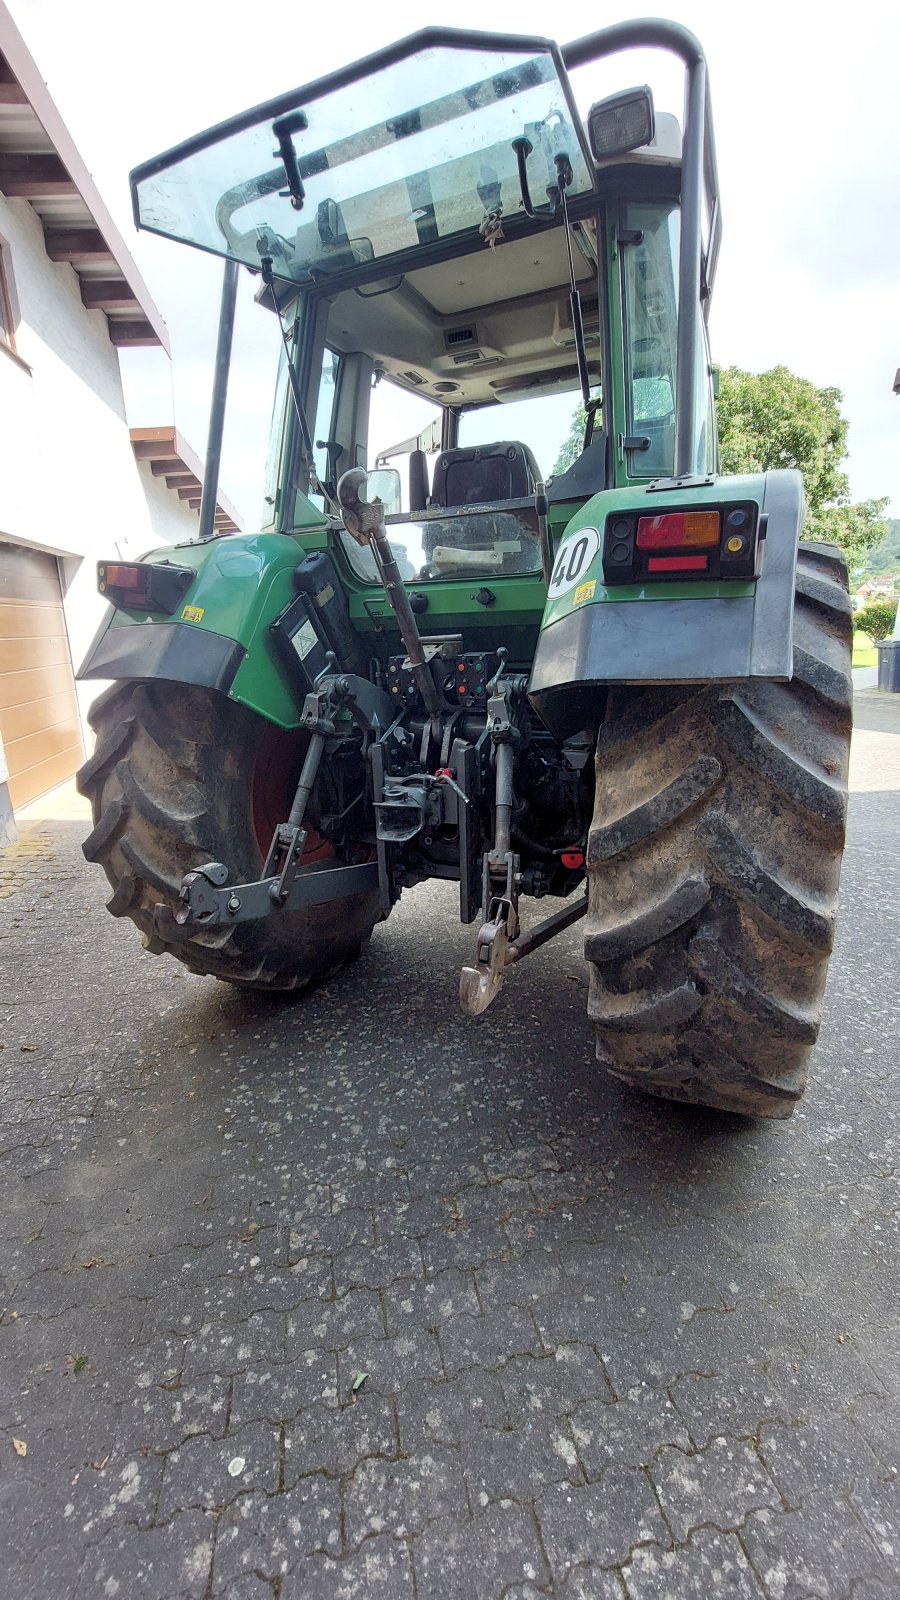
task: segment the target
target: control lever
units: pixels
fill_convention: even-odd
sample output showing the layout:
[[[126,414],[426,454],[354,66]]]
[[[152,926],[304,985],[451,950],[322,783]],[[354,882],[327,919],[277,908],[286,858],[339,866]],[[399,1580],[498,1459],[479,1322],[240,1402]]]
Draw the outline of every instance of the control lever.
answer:
[[[370,502],[364,498],[363,492],[367,484],[367,474],[362,468],[353,468],[342,475],[337,486],[337,496],[345,527],[356,542],[371,549],[388,600],[396,616],[407,657],[425,706],[438,733],[442,709],[442,701],[431,674],[409,597],[387,537],[382,501],[377,497]]]

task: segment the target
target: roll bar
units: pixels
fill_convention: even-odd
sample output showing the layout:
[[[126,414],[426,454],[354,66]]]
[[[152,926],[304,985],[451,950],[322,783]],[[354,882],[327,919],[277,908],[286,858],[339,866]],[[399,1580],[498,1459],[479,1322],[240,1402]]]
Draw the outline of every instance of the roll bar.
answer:
[[[721,217],[718,199],[718,179],[706,60],[700,43],[692,32],[679,24],[661,19],[641,19],[611,25],[562,47],[561,53],[567,71],[630,48],[662,48],[678,56],[685,64],[685,104],[682,155],[681,216],[675,412],[675,476],[686,476],[695,470],[698,422],[704,408],[696,403],[708,377],[698,361],[702,290],[712,288],[721,237]],[[702,249],[702,225],[704,193],[711,212],[710,243],[704,272]]]

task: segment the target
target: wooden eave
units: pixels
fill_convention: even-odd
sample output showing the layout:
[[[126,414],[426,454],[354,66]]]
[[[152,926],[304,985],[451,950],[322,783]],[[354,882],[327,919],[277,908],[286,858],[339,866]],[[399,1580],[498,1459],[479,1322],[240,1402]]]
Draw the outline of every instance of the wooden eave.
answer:
[[[199,510],[203,483],[203,467],[195,452],[174,426],[151,428],[131,428],[130,435],[135,456],[139,462],[148,463],[153,476],[165,478],[166,486],[171,490],[193,510]],[[217,499],[214,523],[216,530],[223,533],[241,532],[241,526],[238,514],[229,500],[221,493]]]
[[[0,193],[10,199],[28,201],[42,224],[49,259],[70,265],[79,277],[83,305],[106,316],[111,342],[118,347],[161,347],[170,355],[167,327],[96,187],[3,0],[0,0]]]

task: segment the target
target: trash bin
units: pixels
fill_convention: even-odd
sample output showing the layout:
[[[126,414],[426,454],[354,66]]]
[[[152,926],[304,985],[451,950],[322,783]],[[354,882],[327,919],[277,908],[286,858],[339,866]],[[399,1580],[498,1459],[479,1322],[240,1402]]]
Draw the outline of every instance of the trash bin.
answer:
[[[877,641],[878,663],[878,677],[877,686],[880,691],[895,692],[900,693],[900,639]]]

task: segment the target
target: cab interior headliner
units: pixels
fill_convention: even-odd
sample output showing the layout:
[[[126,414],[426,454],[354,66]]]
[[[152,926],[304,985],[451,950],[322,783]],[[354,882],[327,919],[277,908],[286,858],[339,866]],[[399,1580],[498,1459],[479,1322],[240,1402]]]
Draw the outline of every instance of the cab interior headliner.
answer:
[[[364,351],[387,376],[403,388],[426,395],[444,405],[469,406],[522,397],[529,392],[576,389],[578,377],[569,303],[569,278],[563,226],[410,271],[404,276],[341,292],[332,301],[327,334],[329,343],[343,352]],[[572,247],[581,296],[590,364],[596,374],[599,348],[596,268],[589,257],[596,254],[596,227],[590,222],[579,224]]]

